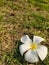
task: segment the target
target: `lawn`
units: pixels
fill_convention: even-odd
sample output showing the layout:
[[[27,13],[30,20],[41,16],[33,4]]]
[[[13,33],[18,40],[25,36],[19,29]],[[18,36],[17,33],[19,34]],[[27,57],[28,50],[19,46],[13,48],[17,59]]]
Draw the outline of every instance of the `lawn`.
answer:
[[[49,0],[0,0],[0,65],[49,65]],[[47,46],[48,50],[48,54],[44,61],[40,61],[37,63],[32,64],[27,62],[28,61],[25,61],[24,57],[22,57],[19,51],[19,45],[21,45],[22,44],[20,40],[20,39],[23,35],[27,35],[26,34],[30,36],[31,40],[34,34],[35,35],[40,36],[44,38],[45,38],[46,41],[41,43],[42,44],[46,46]]]

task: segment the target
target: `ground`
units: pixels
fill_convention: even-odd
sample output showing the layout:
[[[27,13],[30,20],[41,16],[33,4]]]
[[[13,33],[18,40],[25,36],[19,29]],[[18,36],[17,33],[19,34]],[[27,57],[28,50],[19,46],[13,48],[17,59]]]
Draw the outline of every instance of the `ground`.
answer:
[[[49,65],[49,0],[0,0],[0,65]],[[37,35],[42,37],[45,38],[46,41],[41,43],[46,46],[47,46],[48,50],[48,54],[44,61],[43,62],[41,61],[37,63],[31,64],[25,61],[24,59],[25,58],[21,56],[19,52],[19,46],[21,43],[20,39],[23,35],[27,35],[26,34],[30,36],[31,40],[33,36],[33,35]]]

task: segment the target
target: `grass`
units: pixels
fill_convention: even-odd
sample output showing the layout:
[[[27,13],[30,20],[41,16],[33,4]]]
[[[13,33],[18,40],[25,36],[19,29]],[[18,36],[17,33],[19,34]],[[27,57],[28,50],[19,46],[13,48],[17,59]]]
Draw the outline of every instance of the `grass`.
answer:
[[[0,65],[49,65],[49,0],[0,0]],[[21,56],[19,50],[19,45],[23,43],[20,42],[20,38],[24,35],[27,34],[31,37],[34,35],[37,35],[42,37],[46,39],[46,42],[42,43],[47,46],[48,50],[48,54],[44,61],[43,62],[41,61],[37,63],[33,64],[31,64],[25,61],[24,57]]]

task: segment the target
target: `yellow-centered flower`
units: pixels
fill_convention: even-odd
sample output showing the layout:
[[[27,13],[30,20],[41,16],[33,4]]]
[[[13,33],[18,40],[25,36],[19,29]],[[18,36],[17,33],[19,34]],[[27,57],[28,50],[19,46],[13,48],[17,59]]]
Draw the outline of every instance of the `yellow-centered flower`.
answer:
[[[44,41],[44,39],[38,36],[34,36],[33,39],[33,41],[30,39],[28,35],[26,35],[21,38],[21,42],[25,44],[20,45],[19,49],[22,56],[25,52],[25,56],[24,54],[25,57],[24,57],[26,61],[31,62],[29,63],[34,63],[39,61],[39,58],[43,61],[47,55],[47,47],[40,44],[40,42]]]

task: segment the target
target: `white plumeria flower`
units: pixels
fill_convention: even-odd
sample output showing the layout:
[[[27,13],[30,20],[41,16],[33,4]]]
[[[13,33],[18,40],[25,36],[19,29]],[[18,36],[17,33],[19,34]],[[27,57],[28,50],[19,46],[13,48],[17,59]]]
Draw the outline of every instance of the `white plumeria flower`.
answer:
[[[42,45],[40,45],[40,42],[44,41],[44,39],[38,36],[35,36],[33,37],[33,41],[29,37],[28,35],[26,35],[21,38],[21,42],[25,44],[20,45],[19,50],[20,50],[21,55],[23,56],[24,53],[25,53],[25,60],[31,63],[34,63],[39,61],[39,58],[43,61],[47,55],[47,47],[44,46]],[[25,52],[26,52],[26,53]]]

